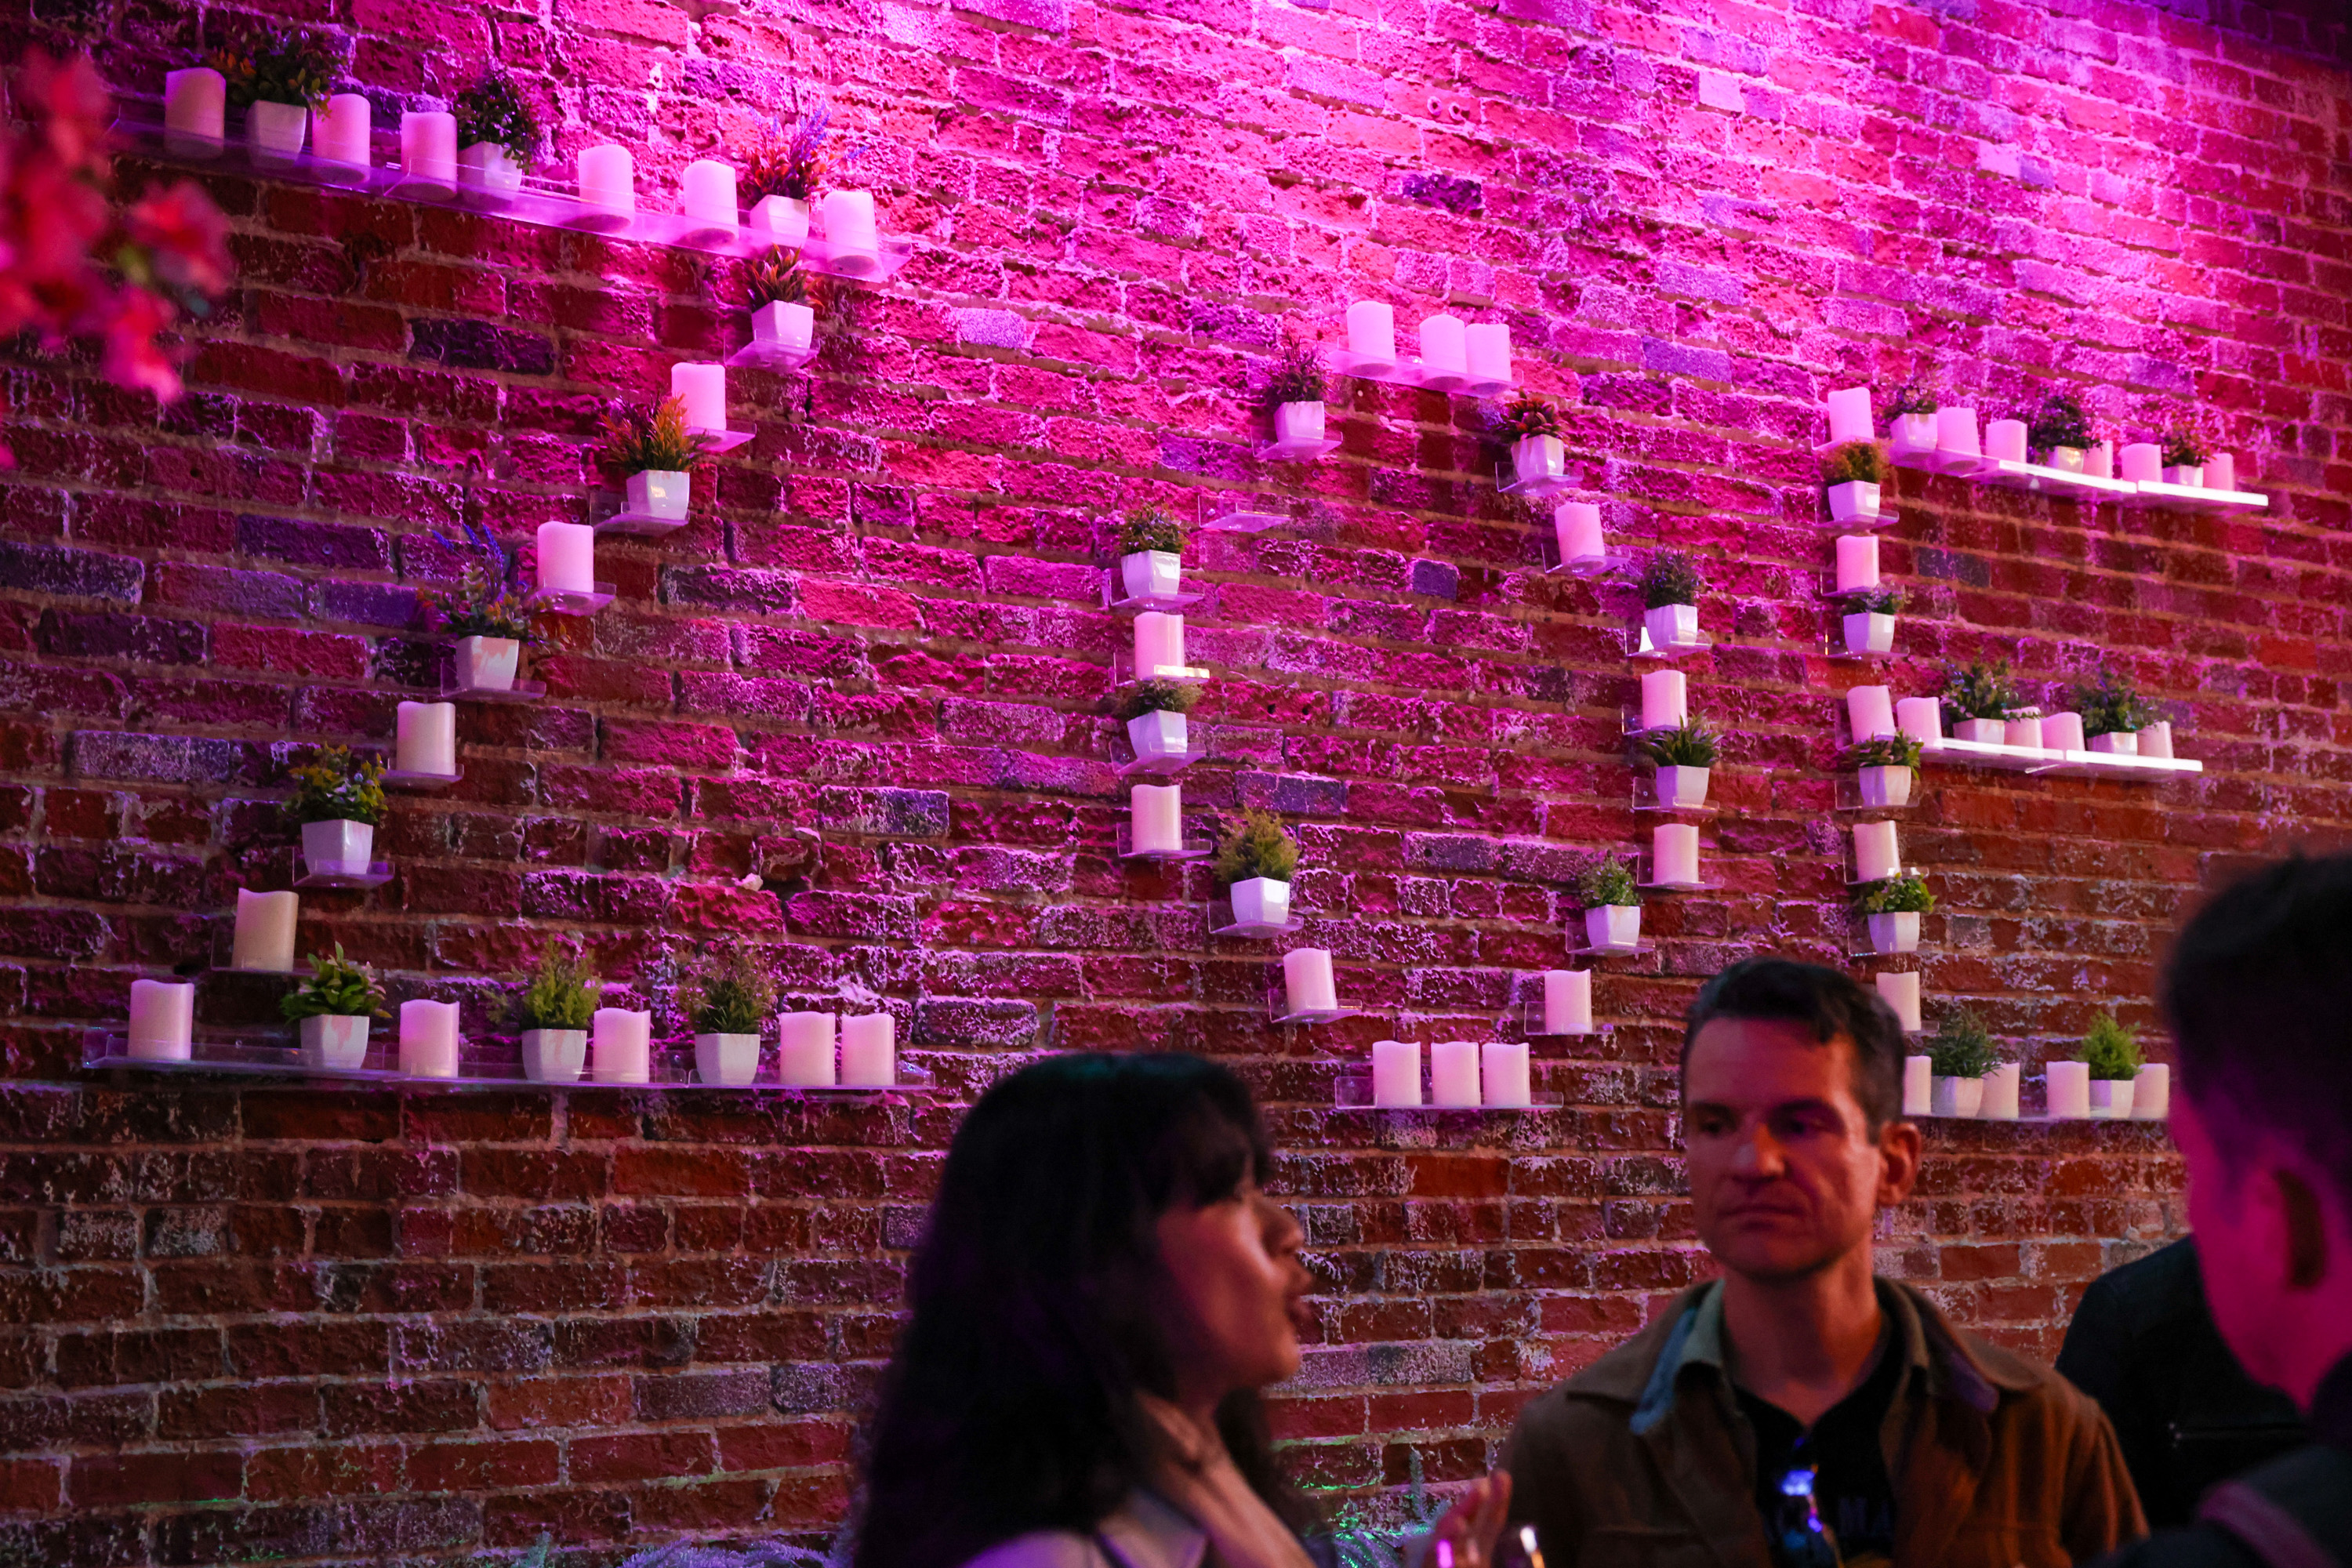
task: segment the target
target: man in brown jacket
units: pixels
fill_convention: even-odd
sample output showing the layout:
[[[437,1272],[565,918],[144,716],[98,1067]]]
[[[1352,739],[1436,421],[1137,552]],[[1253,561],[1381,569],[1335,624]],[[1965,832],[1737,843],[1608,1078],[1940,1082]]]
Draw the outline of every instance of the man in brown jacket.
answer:
[[[1762,957],[1730,966],[1704,989],[1686,1025],[1682,1077],[1686,1158],[1696,1227],[1726,1277],[1687,1293],[1637,1337],[1526,1407],[1507,1447],[1512,1521],[1532,1522],[1553,1568],[1794,1568],[1895,1563],[1903,1568],[2066,1568],[2146,1532],[2114,1433],[2095,1405],[2054,1373],[1964,1333],[1918,1291],[1873,1275],[1871,1238],[1876,1211],[1907,1198],[1919,1164],[1918,1129],[1900,1120],[1903,1036],[1888,1007],[1836,970]]]

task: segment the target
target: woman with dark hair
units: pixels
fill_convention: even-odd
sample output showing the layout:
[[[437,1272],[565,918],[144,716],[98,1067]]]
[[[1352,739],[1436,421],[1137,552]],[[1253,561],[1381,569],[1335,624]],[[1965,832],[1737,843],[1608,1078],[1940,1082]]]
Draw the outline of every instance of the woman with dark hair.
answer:
[[[1087,1054],[1049,1058],[999,1082],[970,1111],[954,1138],[908,1284],[912,1315],[885,1381],[870,1436],[856,1568],[1310,1568],[1300,1537],[1316,1510],[1276,1468],[1257,1391],[1296,1374],[1308,1286],[1297,1221],[1262,1191],[1271,1156],[1249,1091],[1226,1068],[1190,1056]],[[1441,1528],[1461,1568],[1481,1562],[1503,1515],[1496,1484],[1483,1481]]]

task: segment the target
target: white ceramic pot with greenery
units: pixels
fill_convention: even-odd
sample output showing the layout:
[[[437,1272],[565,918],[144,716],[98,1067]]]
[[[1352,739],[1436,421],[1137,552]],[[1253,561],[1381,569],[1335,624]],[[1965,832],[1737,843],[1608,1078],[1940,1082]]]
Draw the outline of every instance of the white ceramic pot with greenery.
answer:
[[[797,253],[778,245],[755,260],[747,272],[747,290],[754,342],[788,353],[806,353],[813,342],[814,310],[807,300],[806,283],[799,269]]]
[[[537,112],[525,101],[510,77],[494,70],[457,96],[452,106],[460,147],[458,182],[467,199],[485,207],[504,207],[520,194],[524,168],[534,159],[544,140],[544,127]]]
[[[1905,735],[1877,737],[1854,744],[1847,758],[1856,769],[1860,805],[1868,808],[1889,809],[1905,807],[1910,802],[1915,773],[1924,751],[1921,742]]]
[[[1920,915],[1917,911],[1901,910],[1868,915],[1867,923],[1873,952],[1880,954],[1908,953],[1917,951],[1920,933]]]
[[[1705,584],[1691,559],[1678,552],[1662,552],[1646,562],[1642,585],[1645,605],[1643,626],[1654,647],[1687,647],[1696,642],[1699,636],[1697,599]]]
[[[1942,695],[1945,707],[1956,717],[1952,733],[1960,741],[1993,744],[2004,743],[2009,713],[2025,705],[2005,661],[1977,660],[1965,665],[1946,666]]]
[[[661,521],[682,521],[689,515],[691,487],[690,473],[677,469],[646,469],[625,477],[625,496],[626,510],[633,514]]]
[[[364,872],[371,860],[375,828],[383,821],[386,811],[382,763],[374,758],[356,759],[342,746],[325,747],[317,762],[292,771],[297,791],[292,807],[300,824],[303,858],[311,869]]]
[[[796,249],[805,245],[810,223],[811,209],[807,201],[785,195],[766,195],[754,200],[750,211],[751,226],[759,230],[774,245]]]
[[[1277,441],[1287,444],[1310,444],[1326,440],[1327,422],[1326,405],[1322,401],[1281,403],[1276,406],[1274,412],[1275,435]]]
[[[2155,722],[2155,713],[2126,674],[2109,666],[2101,666],[2089,679],[2076,683],[2073,694],[2075,713],[2079,714],[2089,751],[2105,754],[2133,756],[2140,753],[2139,731]]]
[[[687,516],[690,496],[689,470],[706,458],[709,444],[707,437],[688,427],[684,397],[672,395],[650,408],[626,406],[606,419],[602,461],[608,469],[623,474],[629,510],[666,521],[681,521]]]
[[[504,691],[512,689],[517,679],[521,643],[518,638],[475,636],[461,637],[455,644],[456,685],[462,690]]]
[[[1718,738],[1703,723],[1686,719],[1682,726],[1642,737],[1638,744],[1655,767],[1654,795],[1660,807],[1688,810],[1705,805],[1713,765],[1718,754]]]
[[[1827,493],[1832,521],[1843,523],[1875,520],[1880,511],[1885,468],[1884,458],[1874,443],[1856,441],[1844,444],[1831,454],[1827,473]]]
[[[1565,478],[1564,419],[1559,406],[1549,399],[1522,389],[1505,399],[1496,416],[1496,430],[1508,446],[1515,482],[1550,481]]]
[[[2145,1062],[2133,1031],[2121,1024],[2110,1014],[2098,1014],[2082,1044],[2081,1059],[2087,1065],[2090,1115],[2095,1119],[2127,1119],[2132,1116],[2135,1081]]]
[[[255,154],[269,162],[289,162],[302,152],[314,108],[325,104],[333,87],[337,61],[324,37],[304,28],[276,30],[267,26],[249,32],[229,53],[230,63],[223,73],[227,102],[246,106],[246,136]]]
[[[505,147],[494,142],[483,142],[465,146],[459,153],[458,183],[469,199],[483,206],[496,208],[510,205],[520,193],[524,168]]]
[[[1633,864],[1609,854],[1588,865],[1579,875],[1576,892],[1585,907],[1584,919],[1588,945],[1596,950],[1625,950],[1639,942],[1641,922],[1640,893]]]
[[[1228,890],[1235,924],[1285,926],[1289,917],[1291,885],[1300,858],[1297,843],[1274,813],[1248,809],[1223,833],[1211,869],[1215,879]]]
[[[1899,809],[1909,804],[1915,775],[1913,767],[1895,765],[1865,766],[1858,770],[1858,784],[1861,804],[1866,807],[1881,809]]]
[[[307,1067],[354,1071],[364,1066],[373,1018],[386,1016],[386,994],[371,966],[348,961],[339,942],[331,956],[312,955],[312,976],[280,1001],[281,1016],[297,1025],[301,1059]]]
[[[453,643],[456,686],[458,690],[511,690],[518,677],[521,650],[538,640],[532,626],[535,598],[523,585],[520,558],[479,521],[467,523],[458,544],[467,556],[455,588],[427,588],[421,596],[426,617]]]
[[[1276,439],[1284,444],[1317,444],[1326,439],[1327,419],[1324,399],[1327,379],[1320,347],[1286,323],[1264,397],[1272,409]]]
[[[1194,685],[1156,679],[1137,682],[1124,693],[1118,713],[1125,721],[1129,741],[1139,762],[1183,758],[1189,753],[1189,726],[1187,712],[1199,698],[1200,689]]]
[[[1920,877],[1899,875],[1864,885],[1856,893],[1855,908],[1865,920],[1874,953],[1906,953],[1917,951],[1921,916],[1934,909],[1934,897]]]
[[[2051,393],[2028,425],[2028,448],[2041,455],[2043,466],[2077,475],[2085,471],[2085,453],[2095,443],[2090,421],[2079,400],[2070,393]]]
[[[1850,653],[1891,653],[1897,618],[1893,615],[1864,611],[1850,611],[1843,616],[1843,626],[1846,650]]]
[[[2204,487],[2204,469],[2202,464],[2168,464],[2162,469],[2163,482],[2172,486],[2195,489]]]
[[[744,1088],[754,1081],[761,1058],[761,1022],[775,1010],[776,992],[772,982],[752,959],[749,950],[737,945],[723,959],[698,973],[681,990],[680,1000],[693,1028],[698,1081],[711,1085]]]
[[[1900,451],[1932,452],[1937,446],[1937,397],[1922,386],[1908,384],[1899,388],[1888,408],[1892,445]]]
[[[832,157],[829,144],[831,105],[820,102],[805,109],[782,136],[763,139],[746,151],[738,187],[750,205],[750,222],[771,244],[796,249],[805,246],[811,226],[812,207],[825,182]]]
[[[1122,584],[1128,598],[1166,598],[1181,592],[1183,529],[1172,514],[1156,504],[1130,510],[1121,522],[1118,541]]]
[[[1969,1009],[1957,1006],[1945,1016],[1927,1049],[1930,1076],[1930,1114],[1942,1117],[1978,1118],[1982,1111],[1985,1080],[2000,1065],[1988,1031]]]
[[[525,1078],[540,1084],[577,1082],[586,1064],[588,1029],[594,1014],[601,987],[596,974],[578,958],[551,947],[545,951],[520,1004],[522,1020],[521,1054]]]
[[[1931,1115],[1945,1118],[1975,1119],[1979,1116],[1985,1085],[1981,1077],[1959,1077],[1937,1075],[1931,1078]]]
[[[2088,1084],[2090,1113],[2094,1119],[2129,1120],[2131,1115],[2136,1079],[2105,1079],[2094,1077]]]
[[[255,151],[264,156],[289,161],[299,155],[305,143],[310,111],[308,106],[257,101],[248,107],[247,123],[248,142]]]

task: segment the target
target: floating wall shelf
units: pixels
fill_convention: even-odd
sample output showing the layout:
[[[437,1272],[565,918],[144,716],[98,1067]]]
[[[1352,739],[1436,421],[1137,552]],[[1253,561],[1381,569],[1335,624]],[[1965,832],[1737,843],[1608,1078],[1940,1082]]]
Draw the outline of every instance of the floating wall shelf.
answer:
[[[352,868],[352,863],[321,863],[316,867],[298,855],[298,876],[293,885],[297,889],[308,888],[350,889],[370,889],[388,883],[394,877],[388,861],[372,861],[362,869]]]
[[[753,368],[774,372],[786,372],[798,369],[814,360],[821,350],[815,342],[805,348],[789,348],[778,343],[755,341],[728,355],[724,363],[731,368]]]
[[[1702,633],[1690,642],[1672,642],[1663,645],[1654,644],[1645,626],[1636,624],[1622,635],[1629,658],[1639,660],[1675,661],[1709,651],[1716,646],[1714,638]]]
[[[2094,503],[2111,500],[2123,505],[2221,514],[2263,510],[2270,505],[2269,496],[2256,492],[2216,489],[2101,477],[1978,454],[1898,446],[1889,447],[1890,459],[1899,467]]]
[[[445,674],[437,694],[441,700],[509,701],[513,702],[538,700],[546,695],[544,683],[519,679],[507,688],[467,688],[456,685],[453,679]]]
[[[1286,461],[1310,461],[1339,449],[1342,443],[1334,437],[1312,440],[1277,440],[1256,448],[1255,456],[1262,460]]]
[[[1123,584],[1119,568],[1114,567],[1104,570],[1104,608],[1112,614],[1130,615],[1144,612],[1175,612],[1203,600],[1207,595],[1199,593],[1151,594],[1125,597],[1116,597]]]
[[[389,769],[382,776],[381,783],[389,787],[416,790],[438,790],[459,781],[462,773],[438,773]]]
[[[2153,780],[2203,773],[2203,763],[2190,759],[2147,757],[2083,751],[2062,751],[1947,739],[1923,744],[1922,761],[1965,764],[2031,774]]]
[[[1537,1095],[1524,1106],[1486,1105],[1441,1106],[1427,1102],[1428,1087],[1424,1069],[1423,1103],[1417,1106],[1381,1106],[1373,1101],[1372,1079],[1370,1074],[1339,1074],[1335,1079],[1334,1110],[1404,1116],[1446,1115],[1517,1114],[1560,1109],[1565,1103],[1559,1096]]]
[[[612,603],[616,595],[614,584],[598,582],[592,592],[563,590],[542,590],[540,594],[540,607],[544,613],[578,617],[593,616]]]

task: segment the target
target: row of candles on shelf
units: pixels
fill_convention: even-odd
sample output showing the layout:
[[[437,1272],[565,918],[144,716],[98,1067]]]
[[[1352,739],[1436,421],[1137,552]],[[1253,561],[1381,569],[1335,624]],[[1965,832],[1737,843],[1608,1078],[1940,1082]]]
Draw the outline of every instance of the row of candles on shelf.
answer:
[[[1425,317],[1419,328],[1420,370],[1426,375],[1449,375],[1480,382],[1507,383],[1511,379],[1512,355],[1508,324],[1468,322],[1449,313]],[[1384,301],[1359,300],[1347,307],[1346,321],[1349,356],[1359,369],[1394,367],[1399,362],[1394,309]]]
[[[1425,1104],[1443,1109],[1524,1109],[1532,1105],[1529,1047],[1523,1042],[1454,1040],[1432,1042],[1429,1046],[1428,1097],[1424,1102],[1421,1043],[1414,1041],[1381,1040],[1372,1045],[1372,1105],[1385,1109],[1416,1108]]]
[[[1848,725],[1856,742],[1900,735],[1930,745],[1944,740],[1941,700],[1931,696],[1894,700],[1887,685],[1850,688],[1846,695]],[[2056,752],[2083,752],[2087,746],[2081,714],[2063,711],[2047,714],[2027,714],[2000,720],[1975,721],[1996,732],[1982,737],[1992,743]],[[2135,755],[2169,759],[2172,755],[2169,721],[2158,721],[2136,733]],[[1645,677],[1644,700],[1649,699]]]
[[[1984,423],[1980,437],[1977,410],[1971,406],[1943,406],[1929,414],[1896,416],[1893,447],[1898,458],[1914,452],[1936,452],[1948,458],[1975,458],[2023,464],[2029,460],[2030,426],[2015,417]],[[2082,470],[2087,477],[2156,485],[2163,479],[2163,447],[2156,443],[2128,443],[2118,451],[2110,441],[2083,448]],[[1868,387],[1834,390],[1827,397],[1832,445],[1874,441],[1874,417]],[[2224,452],[2208,455],[2194,482],[2210,490],[2235,490],[2234,454]]]

